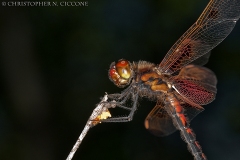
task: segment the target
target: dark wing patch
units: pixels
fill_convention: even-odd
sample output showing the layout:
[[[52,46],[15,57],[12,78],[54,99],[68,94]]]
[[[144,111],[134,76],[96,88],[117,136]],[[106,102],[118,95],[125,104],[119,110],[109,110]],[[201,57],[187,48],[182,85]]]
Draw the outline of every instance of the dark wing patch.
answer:
[[[213,101],[215,97],[217,91],[216,87],[217,81],[215,74],[210,70],[204,67],[193,65],[188,65],[181,70],[179,74],[172,79],[172,84],[174,89],[183,97],[196,104],[203,105],[207,104]]]

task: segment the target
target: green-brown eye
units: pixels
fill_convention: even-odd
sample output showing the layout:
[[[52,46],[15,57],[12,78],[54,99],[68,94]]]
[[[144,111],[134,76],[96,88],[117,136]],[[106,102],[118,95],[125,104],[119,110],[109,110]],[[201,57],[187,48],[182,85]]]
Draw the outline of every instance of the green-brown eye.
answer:
[[[124,60],[120,60],[116,65],[116,69],[118,73],[122,78],[126,79],[130,78],[131,74],[130,66],[128,61]]]
[[[109,77],[112,82],[119,87],[123,87],[127,85],[130,81],[132,76],[132,71],[130,62],[126,61],[128,60],[120,59],[122,60],[119,60],[116,64],[114,63],[111,64],[109,71]]]

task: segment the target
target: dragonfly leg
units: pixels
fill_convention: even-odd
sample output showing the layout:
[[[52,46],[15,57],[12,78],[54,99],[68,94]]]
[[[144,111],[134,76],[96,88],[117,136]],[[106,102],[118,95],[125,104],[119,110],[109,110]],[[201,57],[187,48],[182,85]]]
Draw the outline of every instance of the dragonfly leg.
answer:
[[[137,108],[138,95],[136,94],[137,95],[132,95],[132,101],[134,102],[131,108],[127,107],[122,105],[122,102],[106,102],[109,103],[115,103],[116,107],[118,107],[128,110],[130,110],[130,112],[128,116],[124,116],[114,117],[106,119],[101,120],[101,122],[128,122],[132,120],[133,118],[133,116]],[[122,100],[125,102],[126,102],[127,99]]]
[[[124,105],[129,98],[129,97],[131,94],[129,93],[125,94],[127,92],[125,92],[123,97],[123,94],[112,94],[108,95],[109,101],[105,102],[100,102],[105,105],[105,107],[109,108],[113,108],[117,107],[127,110],[131,110],[131,108],[129,107],[124,106]]]
[[[104,102],[100,103],[105,105],[104,106],[107,108],[113,108],[117,107],[127,110],[132,110],[132,109],[123,105],[121,105],[122,103],[114,101],[110,101],[112,102]]]

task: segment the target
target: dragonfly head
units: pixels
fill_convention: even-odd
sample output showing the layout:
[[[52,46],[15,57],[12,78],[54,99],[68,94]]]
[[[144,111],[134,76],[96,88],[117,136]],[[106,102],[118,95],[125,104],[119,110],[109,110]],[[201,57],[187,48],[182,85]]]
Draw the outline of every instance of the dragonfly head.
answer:
[[[109,73],[108,71],[109,77],[109,79],[117,86],[121,88],[122,88],[129,84],[133,76],[133,73],[131,63],[129,61],[122,59],[120,59],[117,63],[113,62],[110,66]]]

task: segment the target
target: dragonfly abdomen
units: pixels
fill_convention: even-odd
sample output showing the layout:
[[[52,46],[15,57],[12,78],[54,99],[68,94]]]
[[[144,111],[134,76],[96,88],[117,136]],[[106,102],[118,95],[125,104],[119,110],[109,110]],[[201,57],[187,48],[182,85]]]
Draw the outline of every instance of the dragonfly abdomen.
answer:
[[[205,155],[202,151],[200,144],[196,141],[196,137],[194,132],[190,127],[190,125],[188,121],[188,118],[185,116],[183,107],[180,104],[180,103],[173,93],[169,93],[166,99],[168,103],[165,108],[168,113],[172,118],[174,124],[177,129],[180,130],[181,136],[184,141],[188,144],[188,148],[190,152],[194,155],[195,160],[205,160],[207,159]]]

